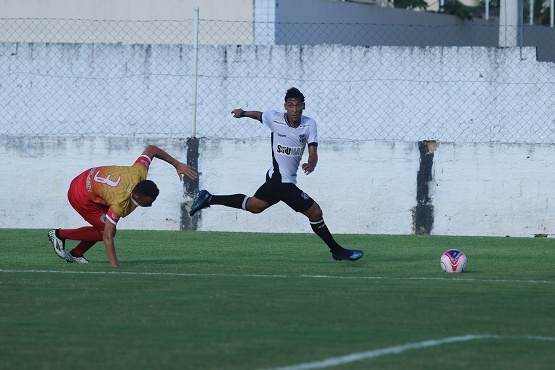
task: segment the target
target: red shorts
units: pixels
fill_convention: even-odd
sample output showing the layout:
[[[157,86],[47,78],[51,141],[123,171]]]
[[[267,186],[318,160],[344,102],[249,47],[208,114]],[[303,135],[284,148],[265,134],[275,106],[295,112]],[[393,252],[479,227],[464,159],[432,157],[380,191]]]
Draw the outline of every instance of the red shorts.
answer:
[[[68,192],[68,199],[73,208],[88,222],[96,229],[99,231],[104,231],[104,224],[109,206],[93,202],[90,198],[89,192],[87,190],[86,181],[91,169],[85,171],[72,180]]]

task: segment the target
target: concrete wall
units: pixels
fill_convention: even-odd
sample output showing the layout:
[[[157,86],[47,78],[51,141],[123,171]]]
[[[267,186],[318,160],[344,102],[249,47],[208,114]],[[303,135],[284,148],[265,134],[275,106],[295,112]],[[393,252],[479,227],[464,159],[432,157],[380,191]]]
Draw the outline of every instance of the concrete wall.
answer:
[[[394,77],[389,89],[338,92],[333,81],[317,81],[310,76],[322,76],[322,64],[311,64],[319,54],[358,55],[353,61],[374,55],[384,62],[377,65],[396,64],[401,72],[420,63],[431,66],[421,80],[441,82],[457,73],[472,82],[478,71],[490,78],[484,87],[498,105],[505,101],[503,117],[493,114],[489,105],[474,115],[498,122],[508,132],[514,131],[524,140],[540,128],[552,133],[553,100],[545,100],[552,92],[550,81],[554,81],[555,69],[549,64],[535,62],[529,49],[472,49],[463,61],[459,49],[354,48],[340,47],[289,48],[278,46],[262,54],[256,47],[238,48],[210,48],[214,52],[205,67],[220,70],[219,55],[238,54],[234,68],[244,71],[251,64],[244,61],[253,59],[261,69],[303,62],[306,68],[286,68],[300,74],[290,75],[277,92],[264,87],[264,73],[258,73],[259,79],[222,79],[203,91],[211,112],[211,125],[231,130],[229,108],[256,99],[281,102],[283,90],[293,82],[305,81],[307,97],[318,97],[328,90],[333,93],[333,105],[327,106],[316,99],[310,106],[320,122],[320,162],[315,173],[308,176],[300,175],[299,186],[320,202],[330,229],[336,233],[411,234],[414,230],[414,214],[417,203],[417,180],[421,161],[418,140],[429,139],[428,130],[465,113],[469,106],[480,108],[480,104],[472,100],[474,89],[463,104],[456,104],[461,93],[455,89],[445,98],[452,104],[437,113],[448,112],[444,120],[429,114],[427,121],[418,122],[410,105],[399,105],[390,115],[389,126],[407,127],[407,136],[396,140],[357,141],[350,138],[334,141],[327,126],[356,125],[361,129],[375,121],[373,115],[347,122],[326,120],[331,109],[350,112],[353,96],[387,94],[402,102],[416,92],[405,87],[409,76],[376,69],[374,79],[380,75]],[[440,141],[433,152],[427,205],[433,210],[432,234],[532,236],[537,233],[553,234],[555,229],[554,208],[551,203],[555,195],[555,147],[553,138],[548,144]],[[3,164],[0,185],[0,227],[32,228],[74,227],[84,224],[67,203],[65,192],[71,179],[85,169],[96,165],[131,164],[148,143],[157,144],[185,162],[186,138],[153,138],[148,136],[104,137],[62,137],[57,126],[52,127],[59,136],[6,134],[15,125],[27,125],[27,121],[0,120],[0,155]],[[199,230],[267,231],[278,232],[311,232],[305,218],[279,205],[259,215],[215,206],[202,212],[194,222],[183,222],[191,197],[183,195],[183,187],[171,166],[155,160],[150,174],[161,190],[160,197],[151,209],[138,210],[121,222],[121,227],[177,230],[185,223]],[[270,144],[267,138],[229,138],[207,137],[200,139],[198,165],[201,187],[217,193],[243,193],[251,195],[264,180],[264,174],[270,164]],[[37,103],[27,95],[34,91],[38,96],[52,94],[41,79],[45,76],[31,72],[13,73],[26,62],[20,60],[6,76],[14,74],[23,76],[26,93],[10,95],[0,103],[1,116],[6,117],[5,110],[20,101]],[[463,126],[455,125],[471,139],[484,128],[470,118]],[[85,59],[92,64],[90,79],[102,81],[104,60]],[[174,48],[162,48],[162,53],[155,53],[157,64],[171,63]],[[51,68],[69,69],[76,60],[59,58],[60,66],[48,59]],[[66,100],[51,101],[43,117],[62,108]],[[27,62],[40,70],[45,66],[29,53]],[[124,45],[118,54],[122,65],[127,61]],[[314,56],[305,60],[290,56],[297,52]],[[21,110],[25,115],[34,105],[23,103]],[[256,123],[247,121],[235,126],[253,127]],[[539,102],[543,108],[530,110],[530,104]],[[163,132],[164,128],[152,125],[151,132]],[[256,109],[280,108],[269,103]],[[368,112],[377,112],[369,101]],[[239,99],[234,91],[246,92]],[[146,77],[142,82],[147,88],[150,80]],[[99,86],[94,95],[104,94]],[[1,86],[12,86],[2,79]],[[431,92],[420,86],[422,94]],[[221,69],[233,74],[234,69]],[[477,65],[465,66],[470,61]]]
[[[67,190],[72,179],[80,173],[88,168],[100,165],[131,165],[149,143],[156,144],[165,149],[177,158],[184,160],[186,149],[183,140],[143,140],[120,138],[51,138],[25,137],[17,138],[0,136],[0,157],[4,159],[0,189],[0,227],[17,228],[35,228],[74,227],[86,224],[70,205],[67,199]],[[139,208],[129,217],[121,221],[121,228],[178,230],[180,226],[180,204],[183,200],[183,186],[173,167],[159,160],[155,160],[149,173],[150,178],[158,184],[161,194],[153,208]]]
[[[77,0],[2,0],[2,18],[56,18],[102,20],[130,20],[137,21],[160,20],[184,20],[193,18],[193,8],[202,8],[203,19],[243,21],[252,20],[253,14],[253,0],[160,0]]]
[[[412,234],[412,209],[416,202],[416,178],[419,154],[417,144],[408,142],[374,142],[324,141],[319,144],[319,163],[315,172],[309,175],[299,173],[297,185],[315,199],[322,207],[325,219],[332,232],[345,233],[359,233]],[[201,187],[217,194],[228,194],[241,193],[251,196],[265,180],[265,174],[271,163],[270,139],[253,141],[202,140],[199,165],[202,169]],[[305,216],[294,212],[281,203],[256,216],[247,212],[216,206],[202,212],[199,224],[201,230],[232,230],[279,232],[312,232]]]
[[[254,38],[252,21],[254,12],[253,0],[128,0],[81,0],[77,1],[59,0],[2,0],[2,9],[0,17],[8,19],[0,21],[0,41],[19,42],[110,43],[151,44],[181,44],[193,42],[193,29],[194,9],[199,8],[199,19],[210,20],[203,23],[210,32],[200,32],[199,43],[222,44],[251,44]]]
[[[122,43],[138,44],[189,44],[193,42],[193,26],[194,8],[199,7],[201,21],[199,39],[200,44],[237,45],[241,44],[274,45],[303,45],[330,44],[372,46],[499,46],[499,21],[476,19],[466,22],[455,16],[426,12],[409,11],[396,8],[386,8],[360,3],[326,0],[176,0],[82,0],[78,1],[56,0],[3,0],[0,24],[0,41],[9,42]],[[539,61],[555,61],[555,29],[536,25],[523,27],[523,46],[536,46]],[[512,25],[507,30],[512,37],[515,29]]]
[[[462,235],[531,236],[535,234],[554,234],[555,230],[555,160],[555,145],[497,144],[471,144],[441,143],[434,157],[434,177],[430,185],[434,208],[434,232],[451,235]]]
[[[411,11],[404,9],[379,7],[361,3],[352,3],[336,1],[308,0],[277,0],[276,13],[276,44],[343,44],[369,46],[373,45],[406,46],[498,46],[498,22],[475,19],[471,21],[463,21],[460,17],[430,12]],[[335,23],[331,29],[329,23]]]
[[[473,144],[439,143],[434,154],[429,196],[434,218],[431,234],[443,235],[526,236],[555,233],[555,161],[555,146],[526,144]],[[316,171],[309,176],[299,174],[299,186],[319,202],[330,230],[335,233],[370,234],[414,234],[414,213],[417,202],[417,179],[420,157],[417,143],[380,141],[358,142],[323,140],[319,147],[320,160]],[[68,185],[74,176],[89,167],[104,164],[131,164],[150,141],[138,139],[48,138],[12,138],[0,136],[0,156],[3,162],[0,186],[0,228],[34,228],[77,227],[85,224],[68,203],[66,195]],[[218,194],[243,193],[251,196],[263,181],[271,160],[269,140],[217,140],[201,139],[199,160],[200,186]],[[183,186],[171,166],[155,159],[148,177],[157,183],[162,193],[151,208],[138,209],[118,224],[120,229],[146,229],[179,230],[182,217],[188,217],[181,209],[190,207],[191,197],[184,195]],[[270,232],[312,232],[305,217],[292,211],[281,203],[255,216],[243,211],[217,206],[201,211],[199,218],[190,223],[198,230]],[[186,152],[184,140],[157,140],[151,141],[185,162]]]
[[[235,126],[229,110],[238,105],[246,109],[273,109],[282,107],[283,94],[290,85],[300,87],[307,97],[307,114],[319,121],[321,138],[355,140],[401,140],[406,141],[435,140],[453,142],[506,142],[555,143],[554,64],[536,62],[533,48],[433,48],[320,46],[202,46],[198,81],[197,136],[227,138],[266,137],[265,130],[248,125]],[[0,85],[10,87],[0,90],[0,134],[66,136],[100,134],[115,136],[159,137],[163,135],[181,138],[190,136],[191,99],[190,48],[177,45],[7,44],[0,44]]]
[[[352,3],[337,1],[307,0],[275,0],[277,4],[276,11],[276,44],[297,45],[336,44],[370,46],[376,45],[391,46],[483,46],[491,47],[504,46],[500,44],[500,32],[515,45],[516,34],[520,32],[513,22],[500,29],[498,19],[485,20],[478,18],[465,21],[456,16],[427,12],[412,11],[396,8],[386,8],[359,3]],[[527,25],[521,29],[523,46],[537,46],[537,60],[555,62],[555,29],[545,26]]]

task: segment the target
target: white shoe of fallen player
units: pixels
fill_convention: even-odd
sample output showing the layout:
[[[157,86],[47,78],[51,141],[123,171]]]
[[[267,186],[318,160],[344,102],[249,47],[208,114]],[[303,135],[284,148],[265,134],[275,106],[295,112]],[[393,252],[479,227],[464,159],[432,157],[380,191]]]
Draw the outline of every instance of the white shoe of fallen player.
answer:
[[[66,259],[65,245],[65,241],[61,239],[56,236],[56,230],[53,229],[48,232],[48,237],[51,242],[53,246],[54,251],[60,258],[65,259]]]

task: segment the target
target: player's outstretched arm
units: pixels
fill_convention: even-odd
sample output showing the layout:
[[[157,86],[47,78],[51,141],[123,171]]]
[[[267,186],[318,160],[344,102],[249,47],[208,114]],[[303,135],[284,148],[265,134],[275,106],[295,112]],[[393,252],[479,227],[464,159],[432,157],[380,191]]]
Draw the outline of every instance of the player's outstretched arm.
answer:
[[[119,268],[119,263],[116,254],[114,242],[114,238],[116,231],[116,227],[113,223],[106,219],[103,234],[103,240],[107,254],[111,264],[115,268]]]
[[[235,118],[239,118],[246,117],[258,120],[258,121],[262,122],[262,112],[260,111],[246,111],[240,108],[239,108],[231,111],[231,112],[234,117]]]
[[[149,145],[142,154],[147,156],[152,159],[157,158],[162,160],[172,165],[176,170],[181,181],[183,179],[183,175],[185,175],[192,179],[196,179],[197,175],[196,169],[184,163],[179,161],[169,154],[163,150],[153,145]]]

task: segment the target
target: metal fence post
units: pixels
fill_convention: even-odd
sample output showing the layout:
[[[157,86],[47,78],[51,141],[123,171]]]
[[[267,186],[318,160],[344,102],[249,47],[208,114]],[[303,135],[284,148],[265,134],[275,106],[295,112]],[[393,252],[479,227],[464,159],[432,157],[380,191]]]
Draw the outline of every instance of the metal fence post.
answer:
[[[197,97],[197,88],[198,66],[198,44],[199,22],[199,9],[198,7],[194,9],[194,28],[193,35],[194,39],[193,44],[193,65],[192,72],[193,76],[192,89],[192,106],[191,129],[191,137],[194,138],[196,137],[196,119]]]
[[[198,71],[198,45],[199,23],[199,8],[194,8],[193,55],[192,80],[191,135],[187,140],[187,164],[197,169],[199,175],[202,174],[198,170],[199,146],[199,140],[196,136],[197,81]],[[196,230],[198,217],[194,218],[190,217],[188,212],[192,206],[194,195],[199,191],[199,178],[192,180],[184,176],[184,192],[187,200],[181,204],[181,215],[180,230]]]
[[[555,0],[551,0],[550,3],[550,27],[553,28],[554,26],[554,12]]]

